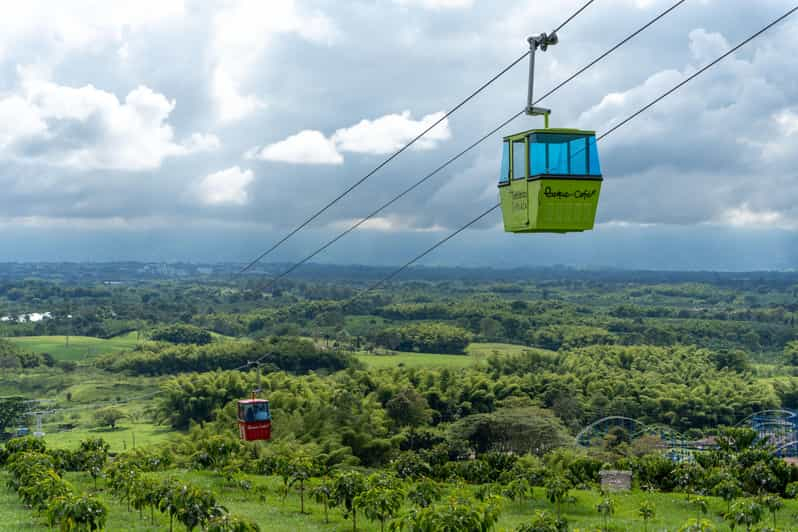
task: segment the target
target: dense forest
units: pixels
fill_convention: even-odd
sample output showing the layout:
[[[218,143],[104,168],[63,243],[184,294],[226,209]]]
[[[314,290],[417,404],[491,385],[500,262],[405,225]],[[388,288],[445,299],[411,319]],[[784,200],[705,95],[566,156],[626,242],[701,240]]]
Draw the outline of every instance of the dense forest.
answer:
[[[161,276],[125,265],[127,279],[77,271],[64,280],[47,275],[0,275],[0,364],[5,372],[0,385],[0,429],[6,438],[25,435],[40,416],[45,437],[13,437],[0,451],[7,481],[41,524],[95,518],[79,526],[112,526],[120,511],[142,510],[141,531],[179,523],[189,530],[271,530],[268,509],[251,510],[249,503],[299,498],[301,526],[321,527],[331,518],[354,528],[408,530],[529,530],[602,529],[709,530],[731,525],[749,529],[771,520],[795,523],[798,470],[747,424],[747,417],[761,411],[798,408],[798,275],[553,271],[519,272],[419,270],[378,290],[363,291],[379,270],[332,268],[323,275],[273,282],[259,274],[237,278],[210,273]],[[271,442],[241,442],[237,430],[236,402],[255,391],[270,401],[273,429]],[[635,487],[627,500],[598,490],[602,470],[631,470]],[[596,435],[588,444],[575,438],[589,424],[606,417],[627,418],[658,430],[642,434],[620,424]],[[674,460],[672,435],[689,442],[708,441],[707,447]],[[641,508],[666,504],[657,494],[679,494],[679,510],[657,516]],[[635,504],[624,517],[613,517],[615,504]]]

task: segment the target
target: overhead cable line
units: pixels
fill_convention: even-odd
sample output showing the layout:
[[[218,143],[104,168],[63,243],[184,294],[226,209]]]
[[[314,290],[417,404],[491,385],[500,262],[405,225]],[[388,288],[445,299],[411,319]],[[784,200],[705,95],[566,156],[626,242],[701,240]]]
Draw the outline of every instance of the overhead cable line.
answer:
[[[719,63],[784,20],[798,11],[797,5],[776,19],[711,62],[703,67],[620,122],[596,138],[598,141],[608,136],[632,120],[684,86],[691,81]],[[458,229],[383,278],[357,294],[353,300],[378,288],[395,277],[418,261],[485,217],[500,207],[500,203],[494,205]]]
[[[330,208],[354,190],[418,141],[438,125],[447,119],[512,68],[528,56],[531,52],[527,51],[504,68],[464,99],[448,111],[423,131],[379,164],[365,175],[359,179],[330,201],[282,238],[241,269],[238,273],[243,274],[311,223]],[[553,33],[555,33],[564,27],[596,0],[589,0],[557,28]]]
[[[271,280],[268,286],[272,285],[311,260],[319,254],[353,231],[414,190],[491,137],[500,130],[526,112],[523,110],[510,117],[486,134],[416,182],[370,213],[305,257],[292,265]],[[679,0],[670,7],[662,12],[577,71],[533,102],[533,106],[541,102],[607,57],[688,0]],[[588,2],[582,9],[588,6]]]
[[[569,17],[555,29],[551,32],[556,34],[580,14],[596,0],[589,0],[577,10]]]

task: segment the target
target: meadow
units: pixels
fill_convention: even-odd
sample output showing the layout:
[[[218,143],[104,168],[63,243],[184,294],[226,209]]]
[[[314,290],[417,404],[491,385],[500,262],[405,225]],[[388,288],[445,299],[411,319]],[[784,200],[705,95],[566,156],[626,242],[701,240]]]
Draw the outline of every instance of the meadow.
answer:
[[[455,355],[431,353],[401,352],[393,352],[385,354],[377,354],[357,353],[357,358],[370,368],[377,369],[398,367],[419,368],[439,368],[458,369],[484,364],[486,357],[493,354],[510,355],[521,353],[525,350],[525,346],[499,343],[472,343],[466,349],[464,355]]]
[[[277,532],[318,531],[341,531],[352,530],[352,519],[344,519],[340,509],[330,509],[328,515],[329,523],[325,523],[323,507],[305,493],[305,514],[300,513],[300,495],[293,491],[284,498],[281,489],[282,483],[279,478],[250,475],[239,475],[236,481],[249,481],[252,487],[246,490],[225,481],[220,475],[205,471],[172,470],[153,475],[157,478],[176,477],[215,493],[219,502],[234,514],[245,516],[260,525],[262,531]],[[682,494],[635,491],[611,495],[616,510],[609,520],[610,530],[629,532],[658,532],[677,531],[687,520],[699,517],[710,522],[719,530],[728,530],[729,526],[721,516],[726,509],[726,502],[716,497],[706,497],[707,512],[703,513]],[[135,510],[131,511],[111,493],[101,480],[96,491],[91,477],[86,473],[68,473],[65,478],[82,492],[94,492],[109,508],[108,530],[145,531],[158,531],[168,529],[168,517],[156,511],[154,525],[147,511],[141,518]],[[591,531],[600,530],[604,523],[596,508],[604,499],[597,491],[571,490],[572,501],[563,505],[563,515],[573,530]],[[536,488],[530,500],[519,502],[505,501],[500,518],[494,530],[498,532],[509,532],[526,523],[539,510],[554,512],[553,505],[547,502],[544,488]],[[0,493],[0,532],[13,532],[19,530],[40,530],[43,522],[21,505],[16,495],[3,489]],[[798,501],[787,502],[777,515],[778,529],[788,531],[798,529]],[[645,524],[638,514],[638,510],[644,500],[654,504],[656,515]],[[358,518],[358,530],[373,532],[381,530],[378,521],[370,521],[361,514]],[[5,483],[8,475],[0,473],[0,482]],[[473,487],[465,487],[466,491],[473,491]],[[772,522],[769,515],[765,522]],[[446,504],[445,499],[437,504]]]
[[[48,353],[59,361],[86,361],[106,353],[129,350],[136,346],[140,338],[137,332],[133,331],[129,333],[115,337],[104,339],[85,336],[68,336],[63,335],[45,336],[11,337],[7,339],[23,349],[36,353]]]

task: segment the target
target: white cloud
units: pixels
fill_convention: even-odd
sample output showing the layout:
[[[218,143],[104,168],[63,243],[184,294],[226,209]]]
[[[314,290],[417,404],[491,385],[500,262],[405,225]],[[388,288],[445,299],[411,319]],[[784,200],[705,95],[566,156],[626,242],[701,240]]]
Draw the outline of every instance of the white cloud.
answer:
[[[404,7],[420,7],[426,9],[466,8],[471,7],[475,1],[472,0],[392,0],[397,4]]]
[[[421,221],[411,217],[388,216],[386,217],[377,217],[371,218],[360,225],[358,229],[363,230],[381,232],[402,232],[429,233],[440,232],[448,230],[444,227],[436,224],[432,225],[425,225],[418,223]],[[359,222],[359,219],[350,219],[348,220],[340,220],[330,224],[331,228],[337,231],[342,231],[347,229]]]
[[[333,140],[340,150],[358,153],[379,154],[385,154],[393,152],[401,147],[444,116],[443,112],[429,114],[418,120],[412,120],[410,110],[402,113],[386,115],[373,121],[364,120],[351,127],[337,130],[333,136]],[[448,140],[451,136],[447,118],[414,144],[415,149],[433,149],[439,141]]]
[[[798,113],[791,110],[786,110],[779,113],[774,117],[776,122],[781,128],[784,134],[788,136],[798,134]]]
[[[204,205],[213,206],[236,205],[244,205],[249,201],[248,188],[254,177],[252,170],[242,170],[238,165],[206,176],[196,184],[193,192],[194,198]]]
[[[334,142],[324,136],[321,132],[312,130],[305,130],[282,141],[269,145],[261,150],[255,157],[265,160],[301,164],[343,164],[343,157],[337,150]]]
[[[702,28],[692,30],[689,34],[690,44],[690,50],[694,59],[702,63],[710,62],[730,49],[730,45],[724,36],[715,32],[708,32]]]
[[[213,73],[211,92],[216,104],[218,117],[221,121],[228,122],[239,120],[264,107],[265,103],[261,98],[248,92],[245,87],[256,64],[269,44],[274,34],[295,34],[311,42],[329,45],[338,38],[339,32],[333,22],[324,13],[307,11],[298,6],[296,0],[285,0],[266,2],[259,0],[242,0],[229,4],[216,15],[214,22],[214,35],[212,43]]]
[[[217,135],[212,134],[193,133],[184,144],[186,153],[190,153],[206,151],[211,151],[217,149],[221,146],[221,142]]]
[[[265,102],[253,94],[242,94],[240,88],[239,83],[219,65],[216,69],[213,75],[212,88],[211,92],[217,106],[217,113],[220,120],[224,122],[236,121],[247,116],[253,112],[266,106]]]
[[[744,203],[737,207],[726,209],[716,222],[725,225],[741,228],[786,228],[790,229],[795,228],[795,223],[787,219],[782,213],[771,210],[754,210],[750,208],[748,204]]]
[[[53,2],[49,0],[28,0],[24,2],[3,2],[3,15],[0,19],[0,52],[22,45],[22,41],[28,38],[53,42],[62,51],[66,49],[84,49],[106,41],[117,42],[122,40],[125,33],[154,25],[180,17],[185,13],[184,0],[138,0],[134,2],[99,2],[95,0],[71,0],[67,2]]]
[[[386,115],[374,120],[364,120],[348,128],[338,129],[329,139],[321,132],[314,130],[305,130],[282,141],[269,145],[264,148],[253,148],[245,153],[245,158],[251,158],[300,164],[343,164],[342,152],[382,155],[394,152],[442,118],[445,114],[440,112],[427,115],[418,120],[413,120],[409,110],[402,113]],[[439,142],[452,138],[447,118],[413,145],[413,149],[426,150],[435,148]]]
[[[185,155],[218,147],[219,139],[213,135],[195,133],[184,143],[175,142],[173,129],[166,121],[177,103],[143,85],[132,90],[121,103],[114,94],[87,85],[79,88],[60,85],[32,77],[30,69],[20,69],[21,85],[17,93],[0,96],[0,158],[16,160],[30,160],[82,170],[101,169],[140,170],[158,168],[165,157]]]

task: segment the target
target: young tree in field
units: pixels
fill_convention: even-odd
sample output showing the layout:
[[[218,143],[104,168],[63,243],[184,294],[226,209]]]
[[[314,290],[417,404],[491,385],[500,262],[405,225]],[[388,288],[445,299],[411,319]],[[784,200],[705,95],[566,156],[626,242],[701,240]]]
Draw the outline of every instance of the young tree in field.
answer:
[[[715,532],[717,529],[714,524],[707,520],[703,519],[690,519],[684,524],[679,528],[679,532]]]
[[[78,453],[78,462],[80,470],[89,472],[93,479],[95,490],[97,487],[97,479],[102,473],[108,458],[109,444],[101,438],[89,438],[80,442]]]
[[[329,523],[328,510],[333,497],[334,486],[331,480],[325,477],[316,485],[311,488],[310,495],[319,503],[323,505],[324,511],[325,523]]]
[[[602,502],[598,504],[596,508],[598,512],[602,517],[603,526],[602,529],[603,532],[607,532],[609,529],[609,521],[610,517],[614,514],[615,510],[615,504],[613,500],[609,498],[604,498]]]
[[[107,426],[114,430],[119,420],[120,420],[126,417],[125,413],[117,408],[111,407],[105,407],[94,412],[94,419],[99,426]]]
[[[408,500],[419,507],[424,508],[431,506],[436,501],[440,500],[442,493],[440,486],[434,481],[430,479],[422,479],[411,486],[407,494]]]
[[[301,453],[291,459],[288,464],[289,474],[289,481],[287,489],[297,484],[299,485],[300,501],[300,513],[304,513],[305,484],[311,477],[313,465],[309,457],[303,453]]]
[[[764,513],[764,508],[756,502],[748,500],[739,500],[731,505],[731,511],[723,516],[729,522],[732,529],[739,525],[745,527],[747,531],[751,531],[752,527],[761,521]]]
[[[700,523],[702,515],[706,515],[708,511],[708,507],[706,499],[704,497],[696,496],[688,496],[688,502],[695,508],[696,512],[696,517],[695,521]]]
[[[354,502],[356,497],[362,493],[367,489],[366,481],[363,475],[356,471],[350,471],[341,474],[337,477],[334,484],[333,499],[336,506],[343,506],[344,510],[344,517],[347,518],[351,513],[353,524],[353,531],[357,531],[357,508]]]
[[[526,478],[516,478],[507,484],[502,492],[503,495],[511,500],[519,503],[529,498],[533,491]]]
[[[638,515],[643,519],[644,523],[644,531],[647,532],[648,521],[655,517],[656,511],[654,504],[648,500],[643,500],[638,509]]]
[[[209,520],[203,531],[206,532],[260,532],[260,527],[255,523],[247,521],[235,516],[225,513]]]
[[[549,501],[555,504],[557,519],[560,520],[562,516],[561,509],[562,502],[568,495],[571,485],[565,476],[561,475],[557,475],[549,479],[545,484],[547,497]]]
[[[773,529],[776,530],[777,528],[777,514],[780,509],[783,508],[784,504],[783,500],[779,497],[775,495],[771,495],[761,498],[759,503],[771,513],[773,524]]]
[[[86,453],[82,453],[81,459],[82,469],[90,474],[93,480],[95,491],[97,488],[97,479],[102,475],[107,459],[107,455],[99,451],[91,451]]]
[[[731,505],[733,501],[742,495],[742,489],[738,481],[733,478],[729,478],[720,482],[712,488],[712,494],[719,497],[721,497],[727,504],[727,514],[731,509]]]
[[[498,520],[500,513],[499,498],[491,497],[483,502],[477,502],[470,499],[458,497],[451,497],[448,505],[423,508],[414,508],[392,521],[389,528],[391,532],[398,532],[407,530],[409,532],[421,531],[470,532],[486,532],[492,529]]]
[[[210,519],[215,515],[220,515],[227,512],[222,508],[217,505],[213,493],[187,484],[182,484],[177,490],[172,492],[175,498],[176,514],[177,519],[185,526],[188,532],[192,532],[196,527],[201,527]]]
[[[126,502],[128,513],[130,510],[133,497],[133,493],[137,483],[140,481],[140,471],[137,466],[122,460],[118,460],[105,469],[108,477],[108,483],[113,493]]]
[[[353,502],[354,506],[362,509],[366,517],[372,521],[377,520],[380,522],[380,531],[384,532],[385,526],[385,522],[396,515],[401,506],[404,494],[400,490],[376,486],[371,488],[357,496]]]
[[[173,532],[174,522],[174,518],[179,509],[178,493],[181,487],[178,482],[173,479],[165,479],[154,490],[154,497],[157,501],[157,507],[160,512],[169,514],[169,531]]]
[[[558,519],[553,515],[545,511],[537,511],[529,524],[523,525],[516,529],[516,532],[567,532],[567,524],[563,521]]]
[[[52,498],[48,507],[47,514],[48,521],[52,524],[58,524],[62,530],[84,530],[88,531],[103,530],[107,517],[108,509],[103,503],[92,496],[78,496],[70,494]]]

